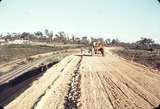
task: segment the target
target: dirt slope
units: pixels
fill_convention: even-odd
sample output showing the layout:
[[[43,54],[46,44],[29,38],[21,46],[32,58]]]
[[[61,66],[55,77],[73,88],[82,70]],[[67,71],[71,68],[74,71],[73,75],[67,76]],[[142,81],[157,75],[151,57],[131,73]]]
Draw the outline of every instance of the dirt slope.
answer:
[[[83,109],[152,109],[160,104],[160,75],[152,72],[147,68],[138,64],[131,62],[125,60],[113,54],[106,48],[106,53],[105,57],[95,56],[91,57],[83,56],[83,58],[76,56],[70,56],[64,59],[58,64],[47,71],[39,80],[35,81],[33,85],[8,105],[4,108],[7,109],[64,109],[62,108],[68,109],[64,106],[66,95],[70,92],[67,98],[71,98],[78,99],[71,102],[67,102],[68,104],[73,105],[77,105],[78,108]],[[79,70],[80,76],[74,76],[74,73],[77,69]],[[74,84],[81,89],[77,90]],[[76,81],[77,77],[80,78],[80,81]],[[79,69],[77,67],[80,61],[80,65]],[[75,95],[75,97],[71,97]]]
[[[32,86],[22,94],[16,99],[7,106],[5,107],[8,109],[31,109],[43,104],[41,104],[41,99],[42,101],[46,100],[48,104],[51,102],[54,103],[56,103],[57,101],[57,105],[58,107],[63,106],[62,104],[63,104],[64,94],[63,93],[67,93],[67,87],[66,90],[62,87],[65,86],[68,79],[72,77],[72,70],[74,70],[76,64],[80,57],[70,56],[63,60],[58,64],[47,71],[47,73],[45,73],[43,77],[42,77],[38,80],[34,82]],[[48,95],[55,95],[51,97],[52,100],[50,101],[49,102],[48,98],[49,100]],[[49,108],[51,106],[47,105],[44,106],[48,106],[45,109]],[[53,102],[53,98],[56,101],[54,102]],[[52,91],[55,89],[57,91]],[[58,102],[58,99],[59,100],[61,101]],[[58,104],[60,104],[62,105],[60,105],[58,106]],[[43,102],[44,104],[45,104],[45,102]],[[62,93],[60,92],[64,92]],[[41,108],[43,109],[45,108]],[[71,72],[68,72],[69,71]]]

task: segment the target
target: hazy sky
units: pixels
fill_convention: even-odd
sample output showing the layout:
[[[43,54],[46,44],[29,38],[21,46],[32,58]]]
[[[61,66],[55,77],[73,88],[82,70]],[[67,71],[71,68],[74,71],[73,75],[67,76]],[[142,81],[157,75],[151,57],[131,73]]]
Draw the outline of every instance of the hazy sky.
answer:
[[[152,38],[160,42],[160,3],[156,0],[3,0],[0,4],[0,33],[4,34],[8,32],[24,32],[24,31],[28,32],[39,31],[37,30],[43,31],[47,28],[48,29],[53,30],[53,32],[61,31],[65,31],[67,33],[76,35],[80,37],[87,35],[87,36],[109,38],[118,38],[122,41],[137,41],[140,37],[144,36]]]

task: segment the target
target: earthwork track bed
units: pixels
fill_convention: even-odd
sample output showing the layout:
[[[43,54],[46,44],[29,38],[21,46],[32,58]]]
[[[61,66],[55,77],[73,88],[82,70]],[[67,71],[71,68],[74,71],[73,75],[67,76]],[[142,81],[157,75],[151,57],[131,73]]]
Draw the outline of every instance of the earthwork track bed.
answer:
[[[112,53],[106,48],[106,53],[105,57],[97,56],[83,56],[82,60],[80,56],[74,56],[72,55],[65,58],[59,63],[55,66],[51,68],[39,79],[33,83],[31,87],[27,90],[5,107],[7,109],[24,109],[153,109],[157,107],[160,103],[160,77],[159,73],[155,73],[147,68],[141,65],[123,59]]]

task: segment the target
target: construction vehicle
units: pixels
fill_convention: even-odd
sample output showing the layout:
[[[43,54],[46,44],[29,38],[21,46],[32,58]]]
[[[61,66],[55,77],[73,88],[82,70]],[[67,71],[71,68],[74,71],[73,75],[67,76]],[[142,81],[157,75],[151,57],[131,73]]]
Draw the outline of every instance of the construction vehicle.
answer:
[[[99,55],[104,56],[104,47],[103,43],[99,42],[93,42],[91,47],[88,47],[84,49],[81,48],[81,55],[86,56],[92,56]]]
[[[92,49],[92,55],[99,55],[99,54],[103,56],[104,56],[104,46],[102,42],[93,42]]]
[[[81,47],[81,55],[86,56],[92,56],[92,49],[91,48],[87,48],[83,49]]]

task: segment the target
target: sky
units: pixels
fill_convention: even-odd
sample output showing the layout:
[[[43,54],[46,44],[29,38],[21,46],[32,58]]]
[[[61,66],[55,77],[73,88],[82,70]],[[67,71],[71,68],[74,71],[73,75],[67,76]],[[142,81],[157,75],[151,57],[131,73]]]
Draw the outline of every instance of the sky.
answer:
[[[70,35],[72,34],[78,37],[88,36],[91,37],[103,37],[104,39],[109,38],[117,38],[121,41],[129,42],[133,42],[138,40],[142,37],[146,37],[154,39],[156,42],[160,43],[160,3],[156,0],[3,0],[0,3],[0,33],[5,34],[8,32],[25,32],[44,31],[45,28],[51,30],[55,33],[59,31],[64,31]]]

